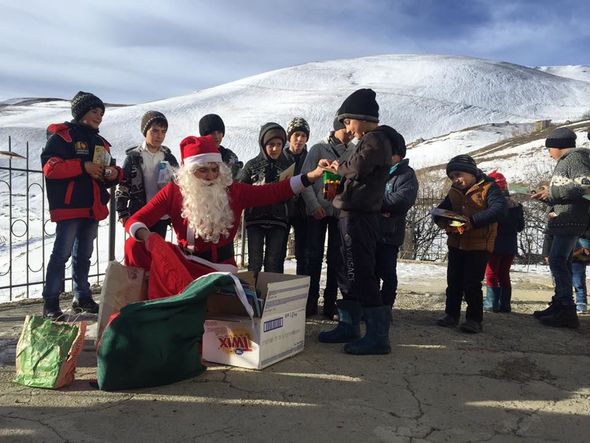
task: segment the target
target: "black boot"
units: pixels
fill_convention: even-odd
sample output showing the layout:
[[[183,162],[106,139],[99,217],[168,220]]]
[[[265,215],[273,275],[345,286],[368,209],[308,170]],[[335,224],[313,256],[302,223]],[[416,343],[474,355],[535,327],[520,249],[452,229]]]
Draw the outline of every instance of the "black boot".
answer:
[[[337,315],[337,311],[336,302],[337,295],[332,293],[328,294],[325,290],[323,296],[323,313],[322,311],[323,316],[331,320]]]
[[[91,297],[78,300],[74,299],[72,303],[72,308],[75,313],[80,313],[84,312],[94,314],[98,314],[99,310],[99,306]]]
[[[558,308],[559,303],[557,303],[555,297],[552,297],[551,301],[549,303],[547,308],[543,310],[533,312],[533,317],[537,319],[540,319],[541,317],[553,314]]]
[[[510,287],[504,287],[500,289],[502,290],[501,291],[499,303],[499,312],[504,313],[510,313],[511,311],[511,302],[512,288]]]
[[[54,321],[65,321],[64,315],[60,308],[59,303],[59,298],[53,298],[51,299],[44,299],[43,312],[43,318],[48,319]]]
[[[378,307],[363,308],[363,310],[366,326],[366,332],[365,336],[358,340],[349,343],[344,346],[344,352],[356,355],[366,355],[389,354],[391,350],[389,339],[390,317],[391,310],[389,305],[385,305]]]
[[[565,327],[575,329],[579,328],[579,321],[576,310],[576,304],[569,305],[565,305],[555,302],[556,307],[552,314],[540,318],[541,323],[548,326],[559,327]]]
[[[360,324],[361,310],[360,303],[355,300],[339,300],[337,303],[337,308],[339,317],[339,321],[337,325],[333,330],[321,332],[318,337],[320,342],[329,343],[346,343],[360,337]]]

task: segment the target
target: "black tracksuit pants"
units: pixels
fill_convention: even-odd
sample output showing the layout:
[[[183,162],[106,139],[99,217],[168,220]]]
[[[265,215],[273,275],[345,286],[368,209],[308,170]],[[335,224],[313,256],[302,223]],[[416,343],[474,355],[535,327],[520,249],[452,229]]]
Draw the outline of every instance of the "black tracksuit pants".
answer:
[[[376,269],[376,253],[378,236],[380,228],[378,214],[341,211],[339,222],[341,241],[341,252],[344,264],[343,269],[339,274],[338,283],[344,299],[358,300],[363,307],[375,307],[383,305],[380,292],[379,280]]]

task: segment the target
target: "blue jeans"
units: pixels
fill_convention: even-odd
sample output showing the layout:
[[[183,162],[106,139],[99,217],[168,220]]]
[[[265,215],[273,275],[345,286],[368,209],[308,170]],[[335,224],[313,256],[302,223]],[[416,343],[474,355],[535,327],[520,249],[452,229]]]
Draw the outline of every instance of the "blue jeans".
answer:
[[[92,219],[79,218],[57,222],[55,240],[52,253],[47,267],[46,282],[43,292],[43,298],[47,300],[57,299],[64,288],[65,272],[65,266],[68,259],[72,256],[72,274],[74,297],[77,300],[91,298],[91,292],[88,277],[90,266],[90,261],[93,251],[93,243],[97,236],[98,222]]]
[[[572,273],[573,285],[575,292],[575,301],[578,312],[587,312],[587,297],[586,274],[586,264],[581,262],[576,261],[572,261]]]
[[[248,270],[257,274],[262,270],[263,263],[265,272],[283,273],[286,253],[286,239],[288,235],[288,231],[284,228],[279,226],[274,226],[266,228],[254,225],[247,228],[248,251]]]
[[[554,235],[552,240],[551,247],[549,254],[549,265],[555,285],[555,300],[565,306],[574,304],[572,285],[573,286],[571,255],[578,239],[577,235]]]

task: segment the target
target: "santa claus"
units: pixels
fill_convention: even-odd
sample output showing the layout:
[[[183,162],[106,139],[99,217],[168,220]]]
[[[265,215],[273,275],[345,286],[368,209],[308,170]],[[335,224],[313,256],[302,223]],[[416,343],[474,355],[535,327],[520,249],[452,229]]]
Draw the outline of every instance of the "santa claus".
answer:
[[[151,271],[149,293],[150,298],[163,297],[179,293],[190,280],[213,271],[237,272],[233,249],[233,243],[243,210],[251,207],[264,206],[287,200],[321,177],[323,170],[320,166],[305,175],[299,175],[279,182],[256,186],[232,181],[230,170],[223,162],[215,141],[211,136],[198,137],[188,136],[180,144],[182,163],[176,175],[176,179],[161,190],[147,205],[130,217],[124,227],[130,235],[125,245],[126,265],[140,267]],[[170,217],[178,245],[166,242],[149,231],[147,226],[152,226],[166,214]],[[156,273],[153,265],[157,265]]]

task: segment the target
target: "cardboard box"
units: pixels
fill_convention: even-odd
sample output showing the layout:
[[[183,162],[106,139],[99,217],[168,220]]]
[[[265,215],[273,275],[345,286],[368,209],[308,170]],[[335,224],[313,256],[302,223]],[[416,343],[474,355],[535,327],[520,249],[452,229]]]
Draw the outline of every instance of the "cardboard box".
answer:
[[[223,313],[218,300],[213,296],[209,306],[216,306],[214,313],[205,322],[203,340],[203,357],[206,361],[253,369],[262,369],[302,351],[304,347],[305,331],[305,310],[310,278],[306,276],[302,276],[261,272],[258,277],[257,286],[264,301],[261,317],[250,318],[242,306],[240,315],[236,315],[236,307],[234,303],[228,303],[228,314]]]

